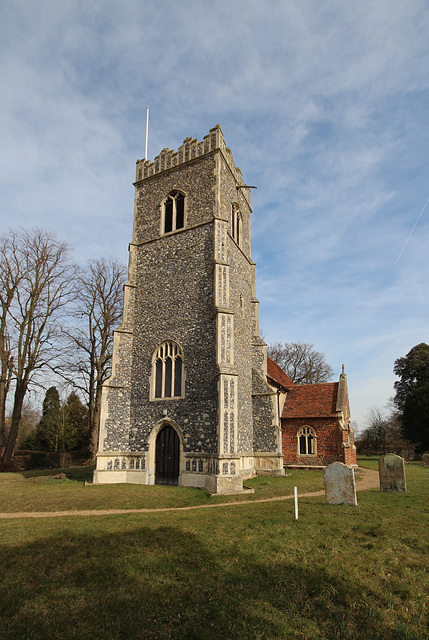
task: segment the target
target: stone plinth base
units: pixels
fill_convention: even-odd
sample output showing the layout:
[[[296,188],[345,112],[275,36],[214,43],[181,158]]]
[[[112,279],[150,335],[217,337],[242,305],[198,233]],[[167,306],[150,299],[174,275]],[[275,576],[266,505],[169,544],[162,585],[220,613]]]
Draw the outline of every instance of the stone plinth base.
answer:
[[[258,453],[254,455],[253,461],[254,465],[254,474],[259,475],[267,475],[282,476],[285,474],[283,462],[283,454]]]
[[[146,471],[119,470],[115,471],[95,470],[93,474],[93,484],[117,484],[121,483],[140,484],[149,484]]]
[[[182,481],[182,486],[197,486],[206,490],[213,494],[233,494],[247,492],[253,493],[253,490],[244,488],[243,483],[243,477],[236,475],[205,475],[201,474],[200,476],[193,474],[182,473],[181,477]]]
[[[280,476],[284,475],[283,460],[281,454],[263,452],[259,453],[239,455],[213,456],[191,454],[181,461],[181,468],[178,480],[178,486],[187,487],[195,487],[207,490],[213,494],[233,494],[254,491],[243,486],[243,481],[257,475],[271,475]],[[146,454],[133,452],[113,452],[98,453],[97,460],[97,467],[93,475],[93,484],[114,484],[125,483],[155,485],[155,465],[147,462]]]

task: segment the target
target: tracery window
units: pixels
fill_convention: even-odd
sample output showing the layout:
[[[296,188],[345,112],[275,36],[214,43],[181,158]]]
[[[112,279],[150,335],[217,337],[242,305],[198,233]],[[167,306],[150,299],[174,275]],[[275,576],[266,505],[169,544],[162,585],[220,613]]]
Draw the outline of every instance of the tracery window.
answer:
[[[317,440],[315,432],[311,427],[305,426],[299,429],[297,434],[298,446],[298,455],[302,455],[313,456],[317,455]]]
[[[179,191],[172,191],[164,202],[163,205],[163,233],[169,233],[184,228],[185,224],[185,195]]]
[[[173,341],[166,341],[157,348],[153,356],[152,363],[151,397],[154,399],[179,398],[184,397],[184,360],[182,347]]]
[[[242,230],[242,220],[240,211],[237,203],[232,203],[231,222],[231,235],[238,245],[241,246]]]

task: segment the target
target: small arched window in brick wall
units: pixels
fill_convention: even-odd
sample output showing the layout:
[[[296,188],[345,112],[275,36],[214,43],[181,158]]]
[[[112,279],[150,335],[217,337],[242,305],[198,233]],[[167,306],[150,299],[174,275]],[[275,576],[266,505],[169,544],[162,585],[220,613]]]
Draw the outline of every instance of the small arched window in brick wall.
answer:
[[[184,228],[185,224],[185,195],[179,191],[172,191],[163,203],[162,233],[166,234]]]
[[[242,219],[238,204],[233,202],[232,206],[231,217],[231,235],[237,244],[241,247],[242,232]]]
[[[157,347],[152,360],[151,393],[151,399],[159,399],[180,398],[184,397],[184,382],[185,378],[183,350],[178,344],[172,341],[166,341]]]
[[[317,440],[315,432],[312,428],[307,426],[303,426],[298,430],[297,437],[297,454],[300,456],[317,456]]]

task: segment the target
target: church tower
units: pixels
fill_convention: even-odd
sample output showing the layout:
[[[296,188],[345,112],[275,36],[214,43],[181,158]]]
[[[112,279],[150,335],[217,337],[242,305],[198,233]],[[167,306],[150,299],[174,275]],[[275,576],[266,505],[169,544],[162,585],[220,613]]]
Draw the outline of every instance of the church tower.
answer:
[[[202,141],[187,138],[177,152],[165,148],[153,161],[137,161],[133,234],[129,249],[129,272],[124,294],[123,322],[115,333],[112,374],[103,387],[101,427],[94,483],[129,482],[203,487],[214,493],[229,493],[243,490],[243,479],[259,473],[283,474],[280,425],[276,395],[267,384],[266,346],[259,336],[257,299],[255,293],[255,265],[251,258],[251,220],[250,189],[245,186],[218,124]]]

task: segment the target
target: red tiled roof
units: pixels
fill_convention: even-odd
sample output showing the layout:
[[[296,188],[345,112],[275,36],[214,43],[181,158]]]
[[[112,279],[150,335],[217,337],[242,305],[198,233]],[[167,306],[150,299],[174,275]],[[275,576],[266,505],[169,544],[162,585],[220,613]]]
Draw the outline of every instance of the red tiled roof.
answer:
[[[282,418],[313,417],[330,417],[336,415],[336,404],[338,389],[338,382],[334,383],[325,383],[302,385],[295,385],[287,396],[283,411]]]
[[[267,377],[283,387],[287,389],[291,389],[295,387],[294,383],[292,381],[287,374],[283,371],[281,367],[276,363],[267,355]]]

